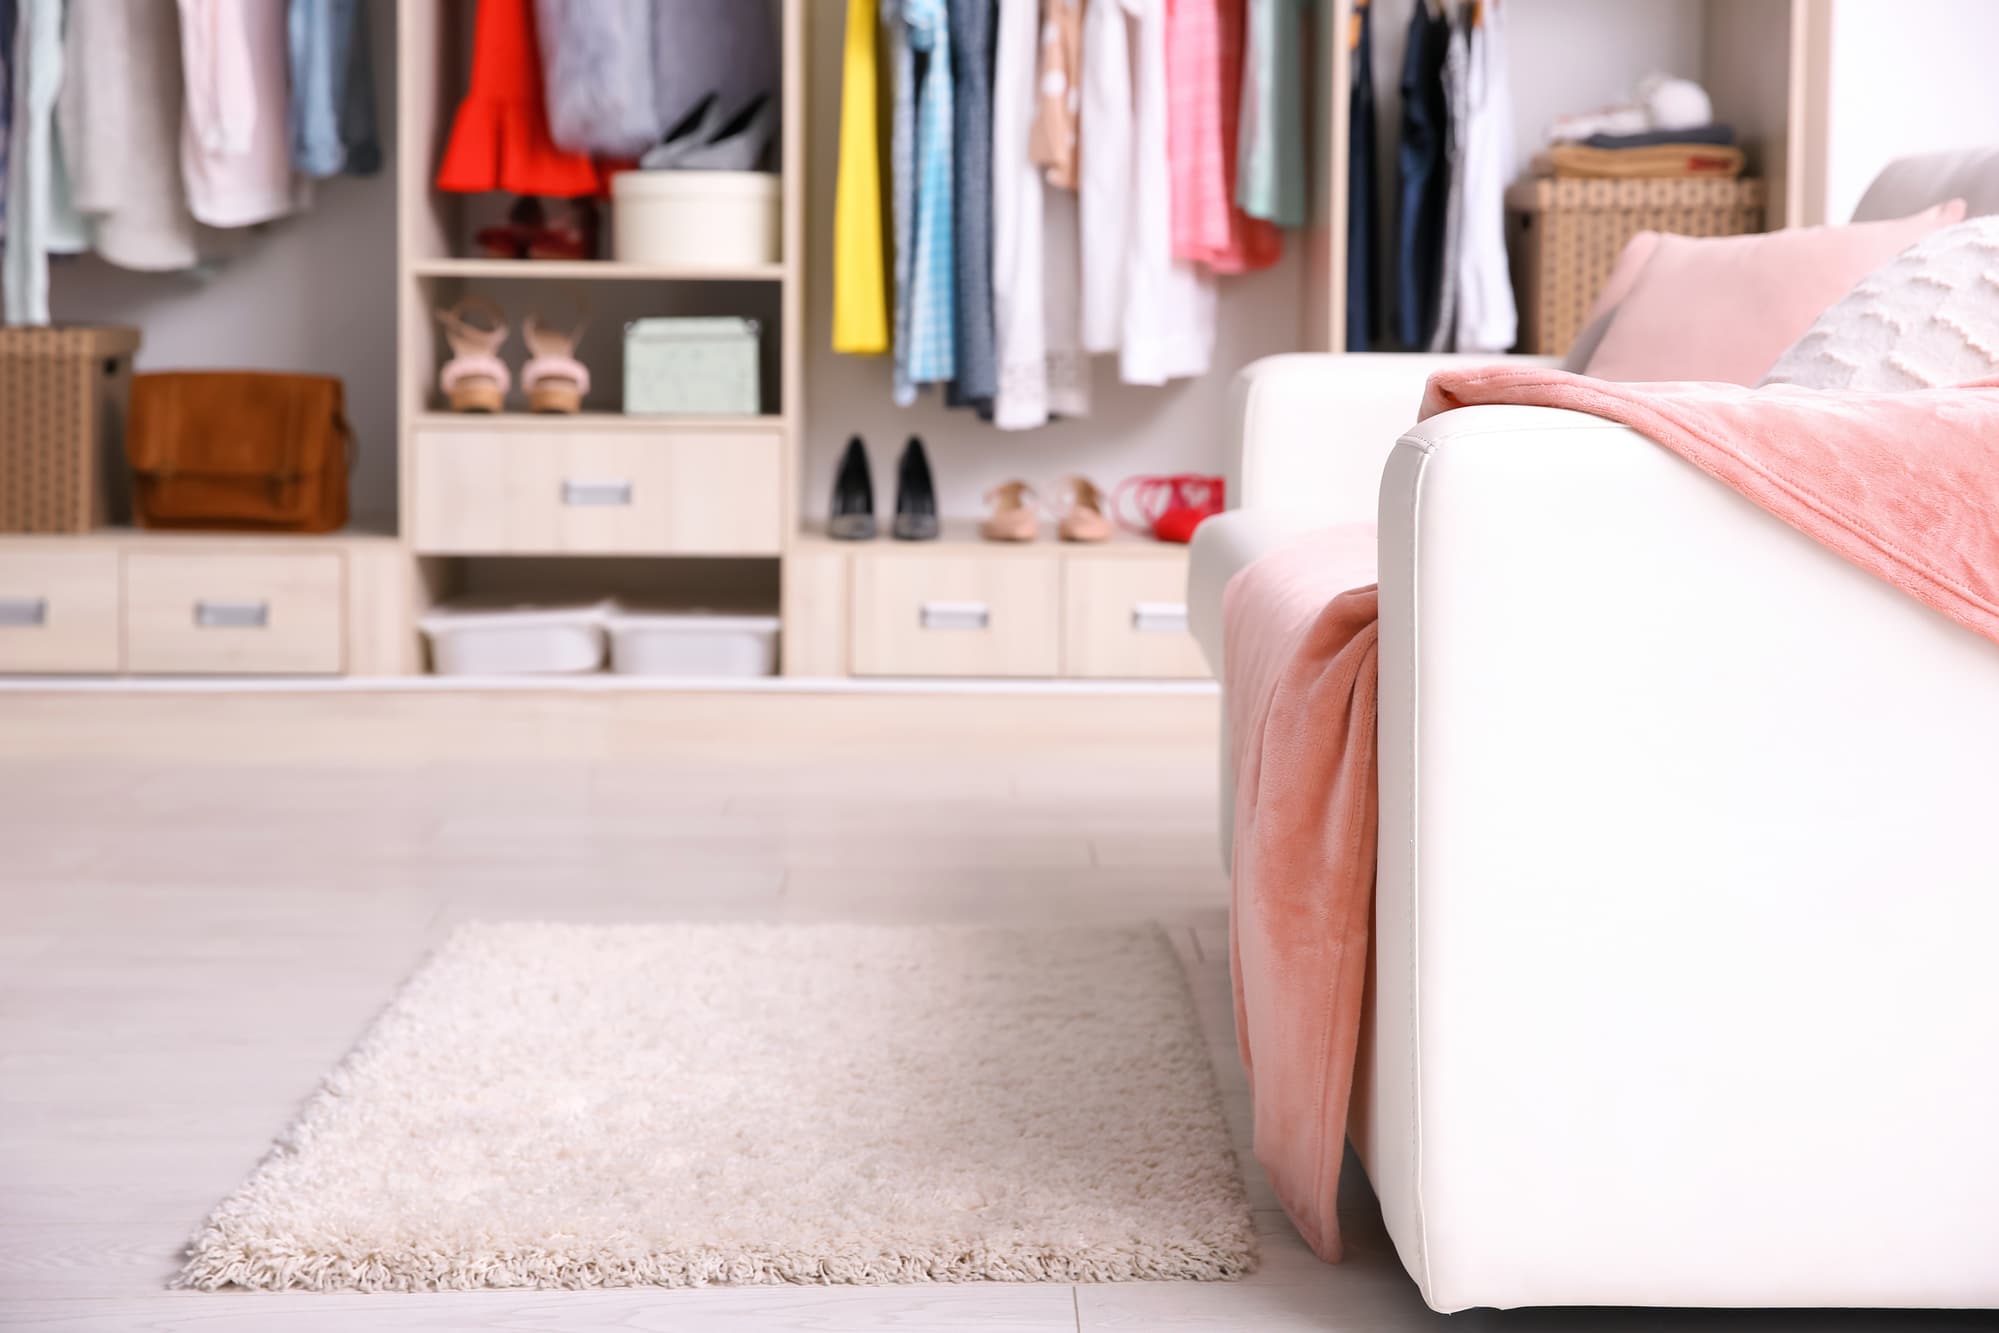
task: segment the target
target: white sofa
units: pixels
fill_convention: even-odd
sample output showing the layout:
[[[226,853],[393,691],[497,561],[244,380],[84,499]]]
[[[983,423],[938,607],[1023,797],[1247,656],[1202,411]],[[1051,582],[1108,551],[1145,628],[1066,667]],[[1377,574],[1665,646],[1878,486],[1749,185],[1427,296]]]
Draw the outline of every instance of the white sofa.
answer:
[[[1402,1260],[1434,1309],[1539,1305],[1999,1307],[1999,648],[1850,565],[1635,432],[1582,414],[1521,408],[1471,408],[1411,426],[1429,357],[1284,357],[1250,368],[1238,388],[1241,432],[1231,511],[1196,534],[1190,602],[1196,633],[1220,670],[1220,588],[1254,554],[1309,526],[1380,517],[1381,826],[1374,969],[1351,1132]],[[1873,217],[1910,208],[1870,196]]]

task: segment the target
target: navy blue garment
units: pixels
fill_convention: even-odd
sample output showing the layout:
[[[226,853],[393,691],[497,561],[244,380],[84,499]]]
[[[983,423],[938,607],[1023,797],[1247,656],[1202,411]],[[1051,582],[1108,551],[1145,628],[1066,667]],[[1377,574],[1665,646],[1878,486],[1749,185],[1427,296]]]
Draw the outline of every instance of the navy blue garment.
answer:
[[[949,0],[948,17],[955,89],[953,162],[955,206],[954,220],[955,302],[954,308],[955,374],[946,391],[947,406],[970,408],[989,420],[997,390],[998,361],[992,287],[992,89],[996,0]]]
[[[1640,148],[1669,144],[1691,144],[1733,146],[1737,134],[1731,125],[1716,123],[1704,126],[1675,130],[1660,130],[1618,134],[1601,133],[1590,136],[1583,141],[1585,146],[1604,149]]]
[[[1449,115],[1442,72],[1451,29],[1447,17],[1431,12],[1429,0],[1419,0],[1411,17],[1400,84],[1402,107],[1397,163],[1398,176],[1395,289],[1393,336],[1405,349],[1427,349],[1435,330],[1441,289],[1446,209],[1449,184],[1448,141]]]
[[[1349,351],[1370,351],[1374,337],[1374,295],[1379,276],[1379,237],[1376,118],[1371,55],[1371,5],[1356,9],[1357,42],[1352,54],[1352,79],[1351,83],[1346,280],[1346,346]]]

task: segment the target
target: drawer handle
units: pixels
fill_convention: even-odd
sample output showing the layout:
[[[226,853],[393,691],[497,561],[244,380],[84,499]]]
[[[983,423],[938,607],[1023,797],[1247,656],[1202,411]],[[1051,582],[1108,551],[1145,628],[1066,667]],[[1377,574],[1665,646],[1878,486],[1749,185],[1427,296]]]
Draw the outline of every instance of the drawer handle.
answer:
[[[1131,622],[1134,632],[1154,634],[1183,634],[1189,631],[1187,606],[1183,603],[1159,602],[1138,602],[1133,605]]]
[[[919,625],[924,630],[968,630],[981,631],[990,628],[991,614],[987,603],[971,601],[924,601],[919,607]]]
[[[48,600],[44,597],[10,597],[0,599],[0,627],[45,627],[48,619]]]
[[[561,496],[563,505],[582,507],[618,507],[629,506],[633,500],[634,485],[630,480],[610,481],[579,481],[565,480],[562,484]]]
[[[194,609],[194,622],[199,629],[265,629],[269,623],[269,603],[262,600],[197,600]]]

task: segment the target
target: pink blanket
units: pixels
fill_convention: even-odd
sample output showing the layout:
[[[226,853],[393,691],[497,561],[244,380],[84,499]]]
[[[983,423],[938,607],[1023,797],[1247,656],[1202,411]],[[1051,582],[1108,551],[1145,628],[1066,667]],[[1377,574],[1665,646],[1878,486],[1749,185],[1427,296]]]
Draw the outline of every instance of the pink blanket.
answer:
[[[1335,1202],[1361,1019],[1376,847],[1376,603],[1370,529],[1336,529],[1273,553],[1236,575],[1225,595],[1225,681],[1236,778],[1232,945],[1238,1039],[1254,1097],[1254,1147],[1284,1207],[1312,1249],[1330,1262],[1341,1257]],[[1421,413],[1425,418],[1456,407],[1503,403],[1575,409],[1634,427],[1854,563],[1987,638],[1999,641],[1999,380],[1947,390],[1894,394],[1822,393],[1785,387],[1755,390],[1712,384],[1615,384],[1550,370],[1497,368],[1439,374],[1430,381]]]

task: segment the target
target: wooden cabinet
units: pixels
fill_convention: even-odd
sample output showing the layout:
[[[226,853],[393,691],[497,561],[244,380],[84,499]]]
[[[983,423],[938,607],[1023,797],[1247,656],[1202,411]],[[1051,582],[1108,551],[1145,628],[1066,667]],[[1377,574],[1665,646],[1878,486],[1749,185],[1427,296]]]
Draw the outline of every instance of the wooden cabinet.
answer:
[[[1042,677],[1060,674],[1060,563],[1054,555],[1025,555],[993,560],[974,554],[919,555],[900,552],[856,558],[853,576],[851,636],[853,673],[868,676]]]
[[[1063,675],[1084,678],[1203,678],[1210,674],[1188,627],[1187,562],[1184,552],[1168,552],[1156,557],[1067,555],[1063,560]]]
[[[120,670],[120,576],[118,552],[108,549],[69,550],[47,545],[26,545],[0,550],[0,673],[112,673]]]
[[[418,669],[414,622],[421,583],[406,549],[392,538],[349,533],[292,537],[240,534],[109,530],[83,535],[0,537],[0,675],[203,675],[402,674]]]
[[[935,543],[837,542],[810,536],[787,555],[784,600],[784,671],[793,676],[938,677],[1122,679],[1205,679],[1209,673],[1186,622],[1187,549],[1124,538],[1102,546],[1065,545],[1046,541],[1017,546],[980,542],[961,524],[947,524],[947,537]]]
[[[782,437],[777,431],[690,431],[667,428],[483,429],[475,423],[460,427],[426,429],[414,432],[412,543],[420,554],[582,554],[772,556],[783,546]]]
[[[343,668],[343,574],[341,557],[334,552],[264,553],[252,558],[226,553],[139,552],[126,554],[124,614],[127,669],[139,674],[335,674]]]

